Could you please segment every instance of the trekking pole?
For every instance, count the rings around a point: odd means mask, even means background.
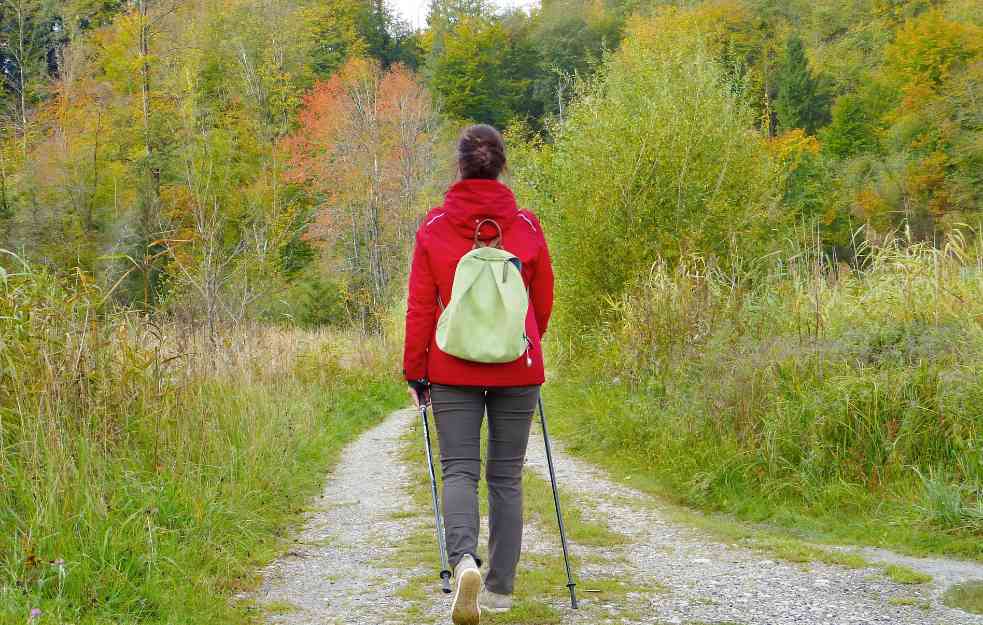
[[[436,532],[441,565],[440,576],[442,584],[442,590],[446,595],[452,592],[450,582],[451,575],[447,553],[443,523],[440,508],[430,435],[429,423],[427,413],[427,404],[421,396],[420,409],[428,464]]]
[[[575,590],[576,585],[573,576],[561,507],[550,441],[542,397],[541,394],[538,401],[542,430],[545,443],[546,455],[560,535],[568,583],[567,584],[570,593],[572,610],[578,609],[578,603]]]

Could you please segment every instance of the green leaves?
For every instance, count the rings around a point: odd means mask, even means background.
[[[503,127],[511,115],[503,89],[507,78],[503,66],[503,52],[510,47],[509,37],[501,23],[478,18],[464,17],[444,36],[442,52],[432,60],[430,81],[445,113],[452,118],[467,119]]]
[[[671,263],[697,251],[719,257],[724,265],[746,262],[772,249],[781,231],[782,217],[775,209],[779,175],[762,138],[753,128],[753,112],[745,99],[727,86],[723,69],[700,49],[698,39],[670,48],[653,48],[632,35],[604,67],[579,102],[572,106],[550,149],[537,152],[530,164],[521,164],[517,170],[525,201],[542,213],[558,267],[560,316],[574,333],[596,326],[607,309],[606,298],[615,297],[661,258]]]

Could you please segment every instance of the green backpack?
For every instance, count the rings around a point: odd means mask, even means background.
[[[529,302],[528,295],[521,273],[521,262],[516,256],[501,248],[502,230],[494,220],[484,220],[477,225],[475,233],[475,248],[463,256],[457,264],[450,301],[445,309],[441,303],[442,312],[437,323],[436,340],[438,347],[446,353],[464,360],[481,363],[506,363],[515,361],[525,353],[528,365],[532,363],[528,351],[530,344],[524,330]],[[477,233],[485,223],[491,223],[499,231],[496,238],[489,246],[481,246]]]

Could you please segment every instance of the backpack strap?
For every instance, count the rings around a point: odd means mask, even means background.
[[[503,236],[502,228],[500,226],[494,219],[483,219],[476,225],[474,236],[474,244],[473,249],[477,249],[480,247],[492,247],[501,249]],[[489,244],[485,245],[479,239],[479,234],[482,226],[486,224],[490,224],[494,226],[498,234]]]

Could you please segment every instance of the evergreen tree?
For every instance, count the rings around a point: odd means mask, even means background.
[[[800,127],[810,133],[814,133],[828,118],[828,103],[818,80],[810,73],[803,43],[800,37],[794,35],[788,40],[777,81],[777,95],[776,110],[780,126],[784,131]]]
[[[451,118],[471,120],[503,127],[514,115],[509,105],[513,95],[506,71],[507,63],[511,58],[508,34],[500,22],[465,18],[446,34],[441,54],[432,57],[429,66],[431,88],[441,104],[442,110]]]

